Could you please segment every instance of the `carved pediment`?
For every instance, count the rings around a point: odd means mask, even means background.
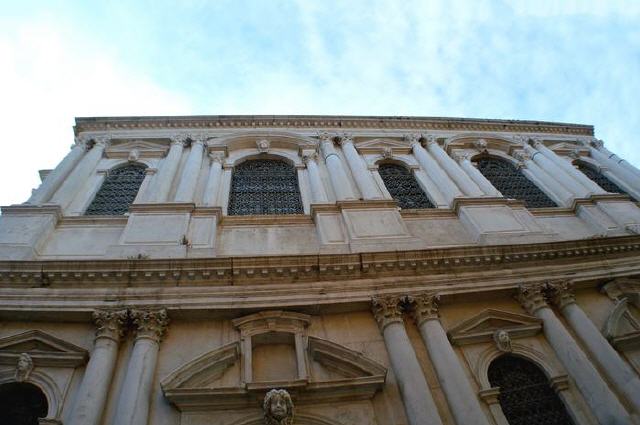
[[[38,330],[33,330],[23,333],[0,339],[0,364],[6,364],[15,365],[21,353],[28,353],[36,366],[48,366],[75,367],[86,363],[88,356],[88,352],[82,348]]]
[[[215,410],[253,406],[270,389],[275,386],[288,390],[299,404],[369,399],[383,386],[386,375],[386,368],[363,354],[336,343],[315,337],[308,337],[308,341],[305,358],[318,363],[323,368],[332,372],[332,378],[326,379],[327,374],[318,379],[312,372],[307,379],[281,382],[241,382],[238,369],[235,379],[236,384],[230,386],[227,380],[220,378],[237,362],[242,359],[240,342],[231,343],[196,358],[173,372],[162,380],[161,384],[165,397],[181,410]]]
[[[477,315],[458,324],[449,331],[449,336],[452,343],[460,345],[492,341],[494,333],[499,330],[506,330],[512,339],[535,335],[542,330],[542,320],[531,316],[515,313],[492,309],[487,309]]]
[[[396,140],[385,138],[377,138],[355,143],[358,151],[364,154],[369,154],[382,153],[385,149],[389,149],[395,153],[401,154],[402,153],[409,153],[411,150],[409,143],[403,140]]]
[[[105,154],[107,158],[113,158],[124,159],[128,158],[131,152],[136,151],[138,152],[140,158],[160,158],[165,155],[169,148],[166,142],[139,140],[133,140],[131,141],[124,141],[112,144],[109,148],[106,149]]]
[[[640,321],[632,313],[629,309],[627,298],[623,298],[616,301],[615,305],[604,324],[603,335],[611,342],[614,347],[621,349],[628,349],[640,347]]]

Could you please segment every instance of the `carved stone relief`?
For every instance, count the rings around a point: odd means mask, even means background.
[[[294,413],[294,408],[292,400],[288,392],[283,389],[273,389],[266,393],[263,403],[263,406],[265,425],[293,425]]]

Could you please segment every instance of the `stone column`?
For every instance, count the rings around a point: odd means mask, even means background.
[[[552,160],[524,142],[523,147],[530,156],[533,161],[548,174],[555,177],[556,186],[561,185],[569,191],[574,197],[583,198],[590,196],[591,192]],[[539,141],[537,145],[543,145]]]
[[[532,142],[535,149],[572,177],[588,191],[588,192],[596,194],[602,194],[606,192],[579,170],[574,167],[571,163],[563,159],[550,149],[546,147],[542,141],[533,138]]]
[[[438,317],[438,302],[439,298],[437,295],[429,294],[409,298],[413,306],[413,315],[438,377],[457,425],[489,425],[490,423],[481,407],[479,402],[450,343]]]
[[[76,143],[72,147],[70,151],[54,170],[49,173],[41,184],[32,194],[27,203],[37,205],[47,202],[64,181],[81,159],[86,151],[86,143],[76,139]]]
[[[561,206],[567,207],[571,205],[574,199],[574,195],[556,182],[554,178],[548,174],[533,161],[528,153],[524,151],[516,151],[513,156],[518,160],[521,161],[522,171],[531,180],[537,180],[541,182],[550,193],[545,193]]]
[[[607,149],[602,140],[595,139],[591,141],[590,146],[591,155],[600,162],[604,162],[614,173],[634,187],[634,189],[640,190],[640,170],[639,170]],[[635,185],[631,184],[635,182]]]
[[[188,156],[176,191],[175,200],[177,202],[193,202],[195,189],[202,164],[203,153],[204,149],[204,139],[200,138],[191,142],[190,151]]]
[[[479,197],[483,195],[482,191],[478,186],[457,164],[445,151],[437,142],[435,136],[429,136],[425,138],[426,140],[426,145],[427,149],[449,176],[462,191],[465,195],[473,197]]]
[[[97,329],[93,350],[77,393],[77,397],[67,425],[100,425],[117,359],[119,342],[122,336],[127,315],[127,310],[96,310],[92,316]]]
[[[340,138],[340,144],[352,174],[361,193],[363,199],[382,199],[381,193],[379,191],[376,187],[372,176],[356,149],[350,136],[345,135]]]
[[[143,181],[134,200],[133,204],[145,203],[147,199],[153,196],[149,190],[153,183],[154,177],[158,169],[149,167],[145,169],[145,176]]]
[[[329,175],[336,198],[339,201],[356,199],[351,189],[350,183],[342,163],[335,150],[331,136],[328,134],[320,134],[320,145],[329,174]]]
[[[315,151],[309,152],[303,154],[303,161],[306,165],[309,179],[312,197],[312,203],[327,203],[328,199],[324,187],[319,171],[317,163],[317,154]]]
[[[152,387],[156,366],[160,340],[166,330],[168,323],[168,318],[166,310],[133,310],[129,313],[136,330],[136,334],[133,348],[117,407],[113,425],[147,425],[152,391]]]
[[[224,152],[215,152],[209,154],[210,164],[209,172],[203,197],[203,204],[207,206],[215,206],[217,202],[221,181],[222,167],[222,163],[224,159]]]
[[[424,171],[435,184],[450,206],[456,197],[463,197],[462,193],[449,177],[441,168],[431,155],[419,142],[419,135],[406,135],[405,140],[409,142],[411,146],[414,155]]]
[[[454,152],[453,157],[460,166],[486,195],[494,197],[503,197],[503,196],[479,170],[470,162],[471,154],[467,152]]]
[[[614,385],[626,398],[633,407],[635,411],[640,413],[640,380],[628,364],[624,362],[615,350],[604,337],[576,302],[570,282],[565,281],[549,284],[553,295],[552,299],[560,311],[589,352],[609,378]]]
[[[575,341],[546,302],[543,292],[544,285],[524,285],[519,288],[518,297],[522,305],[530,314],[534,315],[543,321],[543,329],[545,337],[564,366],[576,384],[586,401],[601,424],[620,425],[633,423],[629,415]]]
[[[372,299],[372,307],[374,315],[380,327],[390,359],[391,366],[396,377],[408,420],[410,425],[442,425],[436,406],[417,358],[405,329],[400,306],[400,299],[396,297],[381,297]]]
[[[163,160],[158,172],[154,178],[155,182],[152,186],[153,190],[152,191],[150,200],[154,202],[166,202],[182,155],[184,144],[184,138],[181,136],[176,136],[172,138],[171,145],[168,153]]]
[[[53,196],[50,203],[59,204],[64,210],[70,204],[80,189],[91,175],[102,158],[104,151],[110,142],[110,138],[107,136],[94,139],[89,144],[90,148]]]

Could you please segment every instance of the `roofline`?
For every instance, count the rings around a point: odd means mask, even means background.
[[[515,120],[433,117],[389,116],[289,115],[193,115],[191,116],[139,116],[117,117],[76,117],[74,129],[77,134],[86,131],[108,131],[145,129],[222,128],[292,128],[322,128],[331,129],[364,128],[400,129],[417,131],[424,130],[492,131],[534,133],[569,134],[587,136],[594,136],[594,126],[580,124],[527,120]]]

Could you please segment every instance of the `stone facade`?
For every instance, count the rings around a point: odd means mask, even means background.
[[[499,359],[521,359],[540,371],[544,389],[573,424],[640,424],[640,208],[640,171],[608,151],[590,126],[543,122],[399,117],[213,116],[209,117],[77,118],[74,147],[23,204],[2,207],[0,222],[0,404],[8,388],[39,392],[46,398],[46,414],[40,424],[91,425],[249,425],[277,423],[303,425],[504,425],[517,414],[509,404],[509,368],[499,370]],[[293,192],[281,193],[280,206],[299,201],[300,211],[271,214],[237,214],[260,206],[261,193],[243,194],[242,182],[234,181],[234,168],[253,160],[279,161],[290,168]],[[129,195],[124,214],[112,213],[115,194]],[[418,203],[421,208],[398,208],[401,196]],[[495,169],[515,176],[500,182]],[[380,172],[387,164],[401,165],[386,173]]]

